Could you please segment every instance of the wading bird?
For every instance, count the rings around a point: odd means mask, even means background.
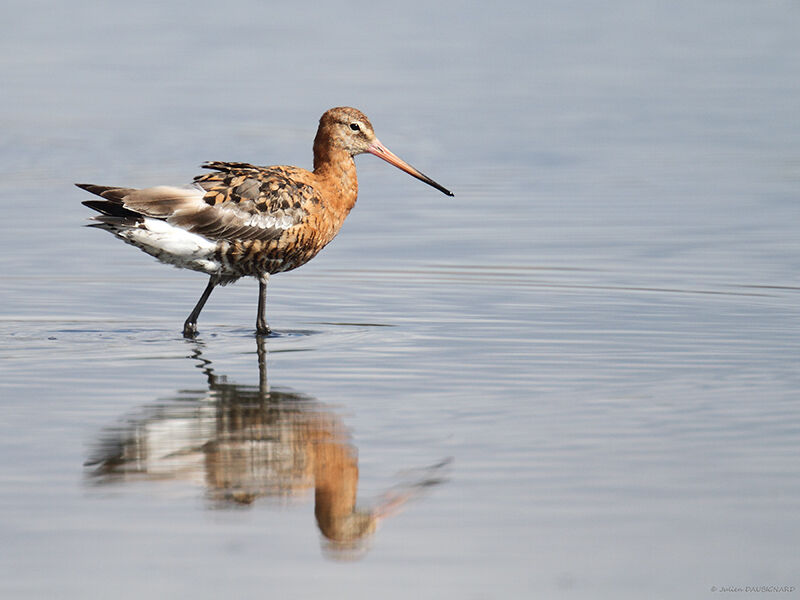
[[[270,275],[295,269],[312,259],[335,237],[356,201],[358,188],[354,155],[371,153],[450,196],[451,192],[392,153],[378,140],[367,117],[355,108],[340,107],[329,110],[322,115],[314,142],[313,171],[291,166],[259,166],[237,162],[209,162],[201,165],[212,172],[195,177],[192,185],[184,187],[163,186],[135,189],[87,184],[75,185],[102,198],[82,203],[102,214],[93,217],[95,227],[104,229],[165,263],[210,275],[209,283],[184,324],[183,335],[189,338],[197,334],[197,318],[215,286],[229,284],[245,276],[253,276],[260,282],[256,333],[263,336],[270,332],[265,315],[267,283]]]

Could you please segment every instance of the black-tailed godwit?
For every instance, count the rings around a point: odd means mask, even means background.
[[[309,261],[335,237],[356,201],[358,188],[354,155],[371,153],[450,196],[451,192],[392,153],[378,140],[367,117],[355,108],[340,107],[329,110],[322,115],[314,142],[314,171],[291,166],[258,166],[236,162],[209,162],[202,165],[212,172],[195,177],[193,185],[183,187],[162,186],[140,189],[82,184],[77,186],[99,196],[102,200],[88,200],[82,203],[102,214],[94,217],[95,224],[165,263],[206,273],[210,276],[209,283],[184,324],[183,333],[187,338],[196,335],[198,316],[215,286],[231,283],[245,276],[253,276],[260,282],[256,333],[264,335],[270,332],[265,316],[266,291],[269,275],[294,269]]]

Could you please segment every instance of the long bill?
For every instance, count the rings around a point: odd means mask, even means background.
[[[416,178],[437,189],[449,196],[455,196],[452,192],[442,186],[401,159],[385,147],[378,139],[370,144],[367,150],[370,153],[382,159]]]

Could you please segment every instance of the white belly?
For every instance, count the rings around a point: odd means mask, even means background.
[[[206,238],[174,226],[160,219],[146,218],[142,222],[132,227],[120,228],[114,232],[119,237],[125,241],[139,248],[163,262],[182,268],[186,268],[211,274],[220,274],[221,264],[214,257],[217,243]]]

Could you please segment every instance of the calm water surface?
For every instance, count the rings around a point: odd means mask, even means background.
[[[791,586],[775,598],[800,595],[800,462],[800,234],[799,12],[793,3],[548,3],[499,7],[414,3],[385,10],[364,2],[318,10],[246,2],[229,4],[10,3],[0,62],[2,248],[0,301],[0,596],[12,598],[270,597],[293,598],[708,598],[714,587]],[[251,280],[215,291],[200,320],[196,342],[179,336],[183,321],[205,285],[203,276],[168,268],[105,234],[82,227],[88,214],[72,181],[139,186],[187,182],[210,159],[309,165],[316,122],[325,108],[355,104],[370,116],[383,143],[457,193],[452,200],[370,157],[359,157],[360,199],[338,239],[310,264],[270,282],[269,317],[276,334],[259,345],[253,335],[257,287]]]

